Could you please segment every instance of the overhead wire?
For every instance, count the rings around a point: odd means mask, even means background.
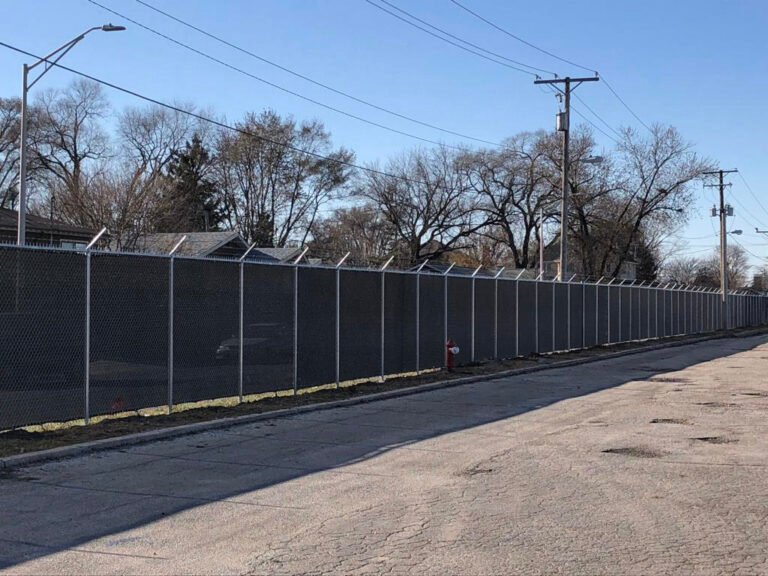
[[[367,3],[407,24],[416,28],[428,34],[460,49],[497,64],[537,78],[540,76],[535,73],[499,60],[493,57],[488,56],[437,34],[391,11],[386,8],[375,3],[371,0],[365,0]]]
[[[426,122],[405,114],[400,113],[324,83],[266,58],[195,25],[155,6],[143,0],[134,0],[139,4],[163,16],[248,56],[310,83],[359,103],[388,114],[444,133],[487,144],[498,146],[499,144]]]
[[[539,68],[507,57],[482,47],[432,24],[397,6],[386,0],[377,0],[380,2],[416,21],[440,33],[480,51],[515,65],[523,67],[556,77],[558,75],[553,71]],[[365,0],[369,3],[382,10],[382,8],[369,0]]]
[[[218,127],[225,129],[275,145],[280,146],[292,151],[312,157],[359,170],[369,173],[423,185],[428,184],[422,181],[360,165],[353,162],[343,160],[301,148],[288,143],[279,141],[226,123],[157,99],[118,85],[73,68],[54,62],[46,61],[49,66],[53,66],[112,89],[166,109],[189,116]],[[7,43],[0,41],[0,46],[16,52],[43,61],[43,57]]]
[[[561,57],[555,54],[533,44],[501,27],[465,6],[456,0],[450,0],[453,4],[494,28],[512,38],[542,53],[562,62],[592,73],[596,73],[597,72],[593,69],[583,66],[572,61]]]
[[[768,217],[768,211],[759,199],[741,172],[742,171],[738,171],[737,173],[746,187],[750,194],[765,213]]]
[[[577,94],[573,94],[573,97],[577,100],[603,124],[610,131],[619,138],[624,137],[596,112],[581,98]]]
[[[731,239],[745,251],[749,254],[755,258],[756,258],[761,261],[763,261],[767,258],[760,256],[756,254],[747,248],[736,238],[732,236]]]
[[[544,49],[534,44],[498,25],[489,19],[472,10],[457,0],[449,0],[455,5],[488,25],[519,42],[555,59],[573,66],[580,69],[591,72],[599,76],[602,81],[608,89],[635,119],[645,128],[653,134],[653,131],[626,102],[611,85],[603,75],[593,68],[587,67],[562,57],[550,51]]]
[[[759,225],[754,222],[751,218],[746,215],[750,212],[746,207],[741,201],[738,196],[732,193],[731,186],[729,185],[726,199],[729,202],[734,201],[744,212],[744,214],[733,216],[736,218],[741,217],[746,223],[755,228],[759,230]]]
[[[87,0],[88,2],[145,30],[198,55],[234,71],[296,97],[337,113],[378,128],[414,139],[431,144],[460,150],[460,147],[448,144],[420,136],[379,123],[324,103],[260,77],[191,46],[123,14],[99,3],[95,0]],[[501,144],[486,141],[482,142],[496,146],[501,146]]]
[[[640,124],[647,130],[651,133],[654,133],[653,129],[648,126],[634,111],[625,101],[614,89],[604,76],[601,75],[600,77],[603,83],[609,90]]]

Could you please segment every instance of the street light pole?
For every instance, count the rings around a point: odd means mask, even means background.
[[[67,53],[88,34],[96,30],[107,32],[124,31],[125,27],[106,24],[102,26],[92,27],[31,65],[23,64],[22,77],[22,88],[20,122],[20,138],[18,214],[17,243],[20,247],[25,245],[26,239],[27,170],[27,121],[28,107],[27,98],[29,90]],[[44,70],[30,83],[29,78],[29,72],[44,62]]]

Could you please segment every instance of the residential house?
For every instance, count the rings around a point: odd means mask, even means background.
[[[72,249],[82,249],[93,239],[97,231],[69,224],[56,220],[27,213],[26,218],[26,243],[32,245],[47,246]],[[0,207],[0,244],[13,244],[17,242],[18,226],[18,212]]]

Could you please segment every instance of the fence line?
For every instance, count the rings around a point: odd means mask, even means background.
[[[0,246],[0,318],[5,326],[0,337],[0,429],[45,422],[82,418],[88,423],[92,416],[166,405],[169,411],[181,403],[225,397],[244,399],[246,395],[342,383],[443,367],[446,343],[451,339],[461,348],[458,363],[558,351],[651,338],[701,333],[718,329],[763,324],[768,321],[768,297],[731,293],[729,310],[723,310],[720,292],[703,289],[584,281],[563,283],[492,275],[415,272],[279,264],[167,256],[167,264],[158,256]]]

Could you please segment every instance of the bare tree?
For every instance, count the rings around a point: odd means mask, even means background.
[[[681,284],[695,285],[716,288],[721,287],[720,270],[720,248],[715,248],[708,256],[702,258],[690,257],[682,257],[674,259],[666,263],[662,271],[662,277],[666,280]],[[727,263],[729,279],[729,287],[734,288],[742,288],[747,286],[748,282],[749,263],[746,251],[739,245],[730,245],[727,251]]]
[[[320,256],[331,261],[336,261],[349,252],[350,256],[347,263],[371,266],[380,264],[393,255],[398,260],[402,260],[402,251],[391,224],[385,220],[376,206],[367,204],[362,206],[355,206],[348,208],[340,208],[334,211],[332,215],[317,222],[312,230],[312,239],[309,244],[312,256]]]
[[[243,122],[238,124],[239,133],[221,132],[217,144],[217,183],[226,200],[224,211],[230,226],[238,230],[247,241],[266,246],[284,246],[290,241],[305,242],[322,208],[343,194],[352,172],[348,165],[353,161],[353,153],[342,148],[333,150],[330,135],[319,121],[296,123],[292,118],[283,118],[271,110],[257,114],[248,114]]]
[[[19,174],[19,145],[20,123],[20,100],[0,98],[0,208],[12,208],[14,205]]]
[[[614,221],[620,224],[612,240],[611,255],[615,257],[611,275],[616,275],[631,252],[634,244],[639,240],[644,226],[660,225],[668,227],[686,219],[686,209],[692,201],[691,183],[713,167],[712,162],[697,155],[691,143],[685,141],[675,128],[653,125],[651,136],[644,136],[630,128],[624,130],[624,136],[618,150],[617,168],[622,174],[620,192],[614,196],[613,211]],[[605,262],[610,258],[606,255]]]
[[[549,136],[543,132],[525,133],[506,140],[501,150],[486,150],[464,155],[461,163],[472,189],[478,197],[477,207],[485,216],[490,226],[484,232],[493,242],[502,239],[508,247],[516,268],[527,268],[535,257],[533,249],[536,244],[542,222],[540,212],[546,221],[555,217],[557,207],[555,201],[558,196],[555,184],[555,167],[547,153]]]
[[[109,112],[109,104],[99,84],[85,80],[76,80],[63,90],[50,90],[42,93],[36,102],[30,123],[30,137],[33,156],[39,168],[31,171],[31,176],[45,199],[52,193],[56,193],[59,216],[68,221],[81,225],[94,227],[99,224],[88,211],[89,198],[88,189],[95,178],[99,177],[110,154],[109,139],[102,123]]]
[[[673,282],[677,284],[692,285],[696,284],[701,263],[701,259],[694,257],[687,257],[683,256],[671,260],[665,264],[662,270],[662,278],[668,282]]]
[[[477,208],[465,170],[462,166],[462,156],[443,147],[428,150],[415,150],[391,160],[386,167],[386,172],[370,171],[365,174],[358,189],[358,194],[378,206],[385,220],[391,225],[403,247],[410,263],[437,258],[460,248],[464,241],[486,225],[486,221]]]

